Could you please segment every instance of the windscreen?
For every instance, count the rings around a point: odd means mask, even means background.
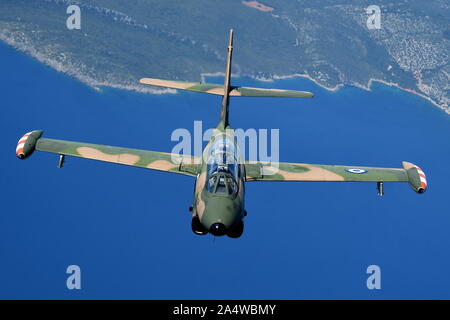
[[[222,138],[215,141],[210,150],[207,161],[207,190],[212,193],[225,194],[233,194],[237,192],[237,181],[239,177],[239,172],[238,159],[235,146],[233,142],[226,138]]]

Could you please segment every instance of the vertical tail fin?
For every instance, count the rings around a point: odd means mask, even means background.
[[[228,51],[225,78],[224,85],[209,83],[201,83],[181,81],[164,80],[152,78],[144,78],[140,79],[140,83],[148,85],[205,93],[223,96],[222,100],[221,109],[220,121],[216,128],[224,130],[229,126],[229,119],[228,115],[229,111],[229,97],[280,97],[303,98],[311,98],[314,96],[311,92],[291,90],[259,88],[231,86],[230,82],[231,74],[232,55],[233,47],[233,35],[234,31],[232,28],[229,33]]]
[[[234,30],[232,28],[229,33],[228,52],[226,70],[224,84],[224,94],[222,99],[221,112],[220,126],[225,129],[229,124],[228,119],[228,115],[229,97],[230,89],[231,65],[232,61],[233,39],[233,34]]]

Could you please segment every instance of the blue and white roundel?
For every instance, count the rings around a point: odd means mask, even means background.
[[[344,169],[348,172],[355,174],[362,174],[367,173],[367,170],[363,169],[360,169],[352,168],[350,169]]]

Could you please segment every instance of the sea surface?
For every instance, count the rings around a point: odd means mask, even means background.
[[[64,168],[56,169],[58,155],[37,152],[24,162],[15,158],[15,147],[20,137],[29,130],[44,129],[44,137],[170,152],[175,143],[170,138],[174,129],[183,128],[193,131],[194,121],[201,120],[204,128],[215,127],[219,117],[220,97],[186,92],[176,94],[152,95],[107,88],[96,90],[49,68],[5,45],[0,45],[0,299],[297,299],[450,299],[450,215],[448,193],[450,178],[450,117],[424,99],[381,84],[374,84],[372,92],[347,87],[335,93],[327,91],[302,78],[271,82],[258,82],[247,79],[235,79],[234,84],[314,91],[315,99],[232,98],[229,119],[234,128],[280,129],[280,160],[289,162],[400,167],[402,159],[419,165],[427,175],[429,187],[425,194],[417,194],[405,183],[385,183],[385,197],[378,197],[375,183],[247,182],[245,233],[240,239],[201,237],[192,234],[188,208],[192,202],[194,178],[76,158],[67,157]],[[68,290],[66,267],[77,264],[81,269],[81,290]],[[369,290],[366,284],[370,264],[381,267],[381,290]]]

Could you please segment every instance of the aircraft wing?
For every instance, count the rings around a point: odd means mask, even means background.
[[[406,162],[402,162],[403,168],[392,168],[370,167],[353,166],[308,164],[296,163],[286,163],[282,162],[278,163],[250,162],[245,163],[246,175],[246,181],[321,181],[352,182],[408,182],[413,189],[419,193],[423,193],[427,186],[425,175],[421,169],[412,163]]]
[[[197,82],[174,81],[149,78],[142,78],[139,83],[143,84],[185,90],[218,95],[224,95],[224,86],[219,84],[203,83]],[[289,90],[273,89],[231,86],[229,96],[266,97],[285,97],[308,98],[312,98],[313,96],[312,92]]]
[[[16,155],[21,159],[28,157],[35,150],[70,156],[96,160],[138,167],[156,170],[177,173],[192,176],[196,176],[199,169],[199,158],[190,156],[183,156],[169,153],[117,147],[102,145],[43,138],[41,138],[42,131],[38,130],[25,134],[19,141],[16,151]]]

